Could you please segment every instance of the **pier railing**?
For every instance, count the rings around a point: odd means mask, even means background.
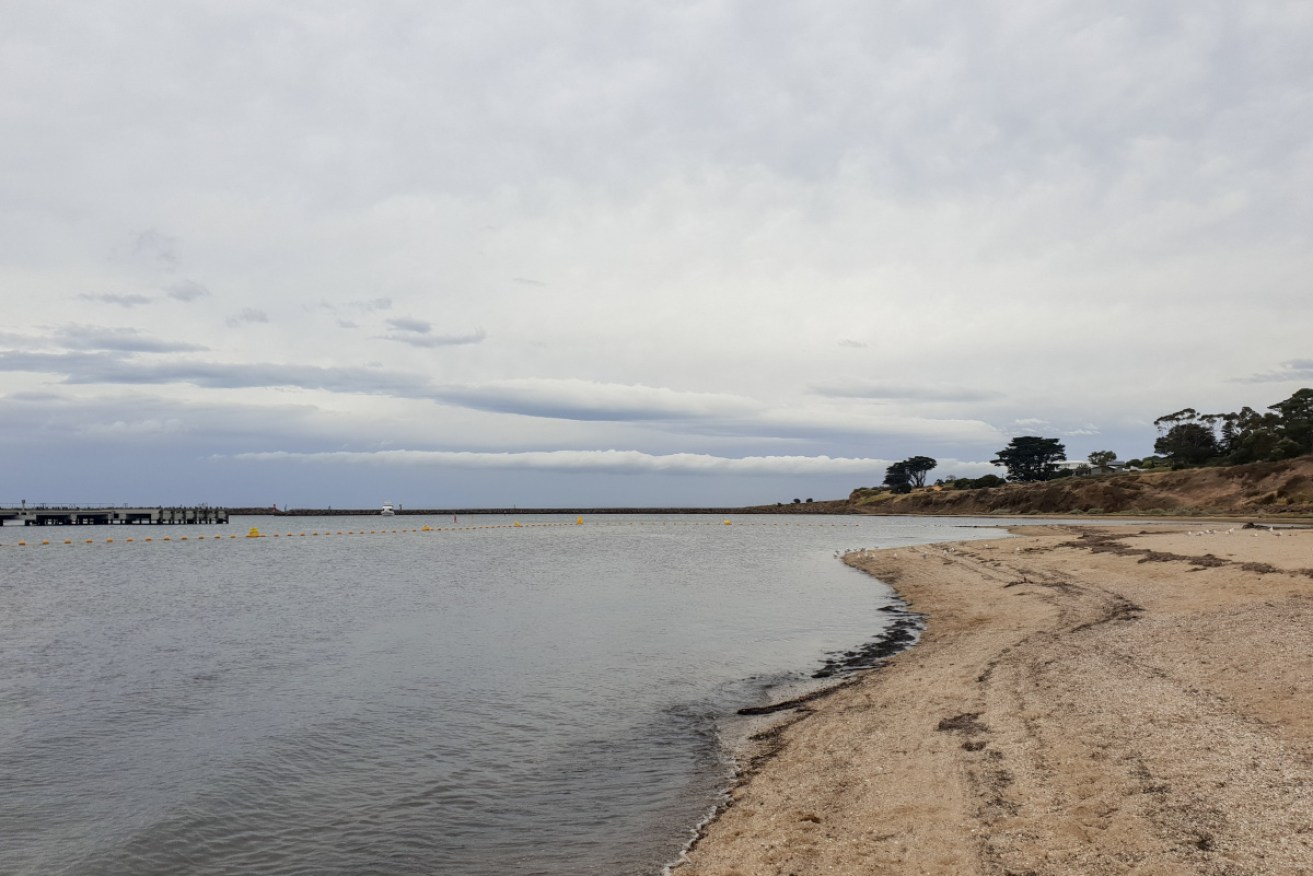
[[[63,525],[112,525],[119,524],[164,525],[226,524],[229,519],[228,509],[205,505],[191,506],[139,506],[102,504],[72,505],[41,503],[32,504],[16,503],[16,506],[0,507],[0,526],[12,520],[28,526]]]

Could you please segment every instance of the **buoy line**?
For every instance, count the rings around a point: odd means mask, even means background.
[[[172,535],[137,537],[125,537],[120,541],[108,536],[101,542],[93,537],[80,540],[84,544],[130,544],[139,543],[236,540],[241,539],[288,538],[412,534],[424,534],[442,532],[467,532],[502,529],[575,527],[584,525],[584,519],[580,516],[575,522],[520,522],[438,527],[425,526],[405,529],[313,530],[265,533],[252,526],[244,536],[233,533],[205,536]],[[735,525],[753,527],[781,526],[802,527],[860,527],[857,523],[739,522],[727,518],[719,522],[705,521],[603,521],[589,523],[595,527],[612,527],[649,525],[702,527]],[[28,539],[20,539],[14,544],[0,543],[0,548],[39,546],[50,546],[53,542],[47,538],[29,543]],[[71,537],[62,539],[62,545],[71,545],[76,542]]]

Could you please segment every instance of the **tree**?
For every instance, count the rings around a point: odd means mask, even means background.
[[[905,462],[895,462],[887,468],[884,484],[896,493],[910,493],[912,489],[912,477]]]
[[[1295,392],[1290,398],[1270,406],[1269,410],[1277,412],[1281,419],[1283,437],[1289,439],[1298,448],[1297,453],[1313,453],[1313,389],[1304,388]]]
[[[1154,448],[1155,452],[1168,456],[1174,464],[1200,465],[1219,455],[1221,449],[1212,430],[1205,425],[1195,422],[1183,422],[1173,426],[1161,437],[1155,441]]]
[[[1020,436],[1012,439],[1006,448],[998,452],[991,464],[1006,467],[1008,471],[1008,479],[1015,482],[1031,482],[1047,480],[1053,477],[1057,470],[1056,463],[1066,459],[1064,446],[1057,439],[1034,436]]]
[[[1093,451],[1088,456],[1088,460],[1093,469],[1102,472],[1106,472],[1110,470],[1110,464],[1117,459],[1116,452],[1104,450],[1102,451]]]
[[[1004,479],[994,474],[988,474],[976,479],[960,478],[952,481],[952,486],[956,489],[963,490],[989,488],[1001,486],[1007,482]]]
[[[919,488],[924,487],[927,473],[937,466],[937,460],[926,456],[912,456],[901,463],[905,468],[911,480],[913,487]]]

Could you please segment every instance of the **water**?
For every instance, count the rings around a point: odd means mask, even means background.
[[[0,538],[0,872],[16,874],[446,874],[654,876],[673,859],[726,783],[729,769],[716,737],[720,721],[778,684],[808,676],[829,654],[868,642],[887,624],[892,591],[835,559],[836,550],[997,536],[997,530],[961,528],[974,521],[915,518],[738,517],[592,517],[581,527],[571,518],[469,518],[443,532],[405,532],[423,526],[454,526],[442,518],[239,518],[227,527],[3,528]],[[230,538],[254,525],[271,538]]]

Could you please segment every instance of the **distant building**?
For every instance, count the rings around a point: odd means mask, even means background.
[[[1099,468],[1094,467],[1088,460],[1067,460],[1055,464],[1058,471],[1070,471],[1078,475],[1089,475],[1101,473],[1110,473],[1124,470],[1128,467],[1124,461],[1114,460]]]

